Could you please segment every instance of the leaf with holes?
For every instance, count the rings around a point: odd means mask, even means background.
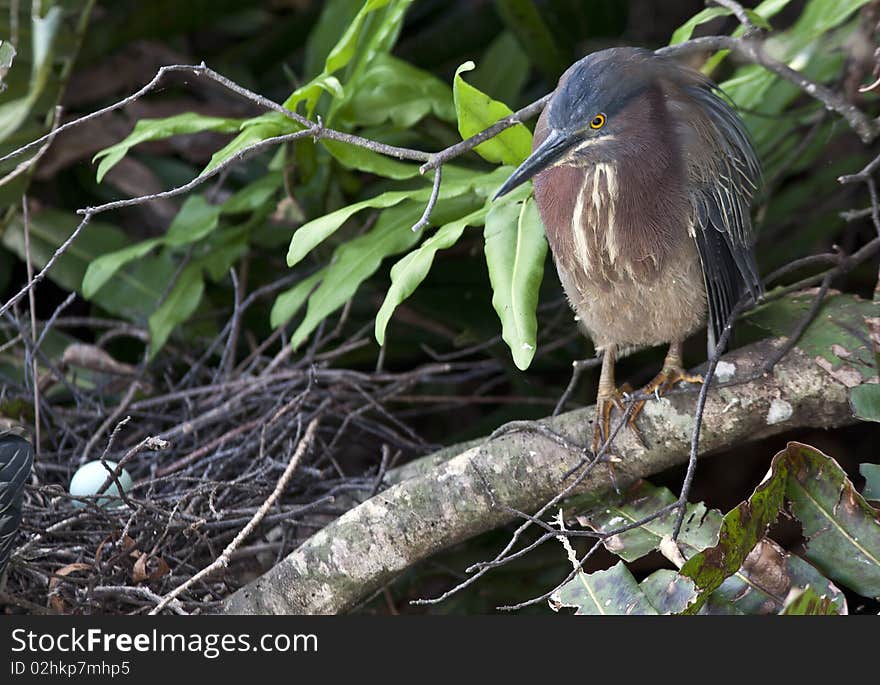
[[[708,605],[704,604],[699,613],[725,613],[766,614],[781,611],[790,588],[814,586],[831,596],[842,613],[846,612],[845,598],[838,588],[808,563],[784,550],[771,540],[764,538],[751,550],[739,569],[722,583],[710,596]],[[672,555],[665,545],[672,536],[677,512],[672,511],[637,528],[607,538],[604,543],[607,549],[627,561],[634,561],[655,550],[668,555],[673,562],[689,559],[702,550],[717,544],[722,520],[722,513],[699,504],[688,504],[676,547],[676,555]],[[676,501],[675,495],[666,488],[659,488],[641,480],[618,501],[604,503],[576,516],[578,523],[598,532],[605,533],[643,519]],[[680,598],[685,593],[679,586],[671,589]]]
[[[658,613],[622,561],[609,569],[588,574],[579,570],[576,576],[552,594],[549,600],[550,606],[556,611],[567,607],[576,608],[575,615],[654,615]]]
[[[816,566],[830,577],[864,596],[875,597],[880,596],[880,516],[856,490],[844,472],[834,459],[807,445],[792,442],[774,458],[774,464],[783,458],[789,463],[791,475],[786,493],[793,514],[801,522],[803,533],[807,539],[806,556]]]
[[[783,615],[838,615],[838,611],[831,597],[817,594],[812,588],[808,586],[802,590],[796,590],[788,600],[785,607],[780,613]]]
[[[718,535],[718,543],[692,556],[681,568],[681,574],[694,580],[699,592],[696,601],[683,613],[697,613],[710,594],[722,586],[725,580],[736,573],[744,564],[752,551],[764,537],[769,526],[778,516],[783,502],[789,465],[784,460],[774,459],[771,475],[757,487],[747,501],[741,503],[723,517]]]

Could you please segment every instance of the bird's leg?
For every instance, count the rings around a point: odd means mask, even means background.
[[[671,343],[662,368],[655,378],[642,389],[641,394],[653,394],[659,398],[663,394],[673,388],[677,383],[682,382],[697,384],[703,384],[702,376],[688,374],[682,365],[682,341],[675,341]],[[630,422],[634,421],[644,407],[646,400],[640,400],[634,407],[631,417]]]
[[[614,368],[616,349],[613,345],[605,347],[598,388],[596,407],[596,415],[592,452],[596,455],[611,435],[611,417],[615,405],[622,413],[625,409],[624,402],[624,393],[632,390],[629,386],[625,384],[620,390],[616,387],[614,376]],[[629,421],[630,427],[634,430],[639,441],[643,443],[641,436],[633,424]]]

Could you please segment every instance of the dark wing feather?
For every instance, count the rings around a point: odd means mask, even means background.
[[[0,576],[9,559],[21,521],[21,508],[25,484],[30,476],[33,459],[33,448],[29,442],[14,434],[0,434]]]
[[[697,146],[693,153],[695,171],[691,175],[694,210],[694,235],[700,255],[709,305],[709,349],[711,354],[733,308],[745,291],[755,299],[761,295],[762,288],[753,252],[754,239],[750,214],[752,198],[761,181],[760,165],[743,122],[709,81],[690,85],[685,89],[698,109]]]

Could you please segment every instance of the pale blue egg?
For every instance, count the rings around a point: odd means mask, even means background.
[[[105,467],[100,460],[86,463],[77,470],[71,479],[69,491],[72,496],[95,496],[107,478],[117,467],[117,463],[108,460]],[[118,477],[118,481],[122,488],[123,493],[128,492],[133,484],[131,475],[123,468]],[[96,502],[100,507],[121,505],[121,500],[102,497]],[[122,494],[115,482],[111,482],[104,493],[113,496],[118,496]],[[85,506],[82,501],[74,500],[74,506],[81,507]]]

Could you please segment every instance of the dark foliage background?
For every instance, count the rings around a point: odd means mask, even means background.
[[[161,462],[139,455],[130,463],[135,480],[156,476],[164,465],[251,421],[253,426],[236,437],[249,445],[216,470],[179,472],[209,487],[185,502],[194,519],[205,515],[210,487],[253,471],[252,491],[231,491],[225,501],[239,519],[256,508],[288,459],[283,456],[259,474],[241,460],[260,458],[260,423],[309,386],[309,368],[316,364],[319,391],[295,411],[332,414],[322,427],[323,455],[315,457],[280,511],[283,531],[261,536],[250,554],[239,554],[233,575],[185,598],[186,606],[209,605],[304,539],[318,525],[371,493],[385,469],[442,446],[487,434],[506,421],[549,415],[570,379],[572,360],[591,357],[592,346],[578,334],[549,260],[540,296],[538,354],[525,373],[514,367],[493,311],[480,230],[439,254],[426,281],[396,312],[382,351],[371,337],[373,321],[388,286],[391,260],[386,260],[340,314],[336,311],[296,353],[285,347],[297,321],[272,329],[269,316],[276,295],[324,266],[335,248],[367,230],[376,217],[362,214],[290,271],[283,256],[292,233],[302,222],[399,185],[380,176],[347,168],[317,146],[303,144],[278,156],[270,150],[233,166],[201,190],[218,205],[267,176],[267,165],[279,177],[279,190],[222,219],[218,240],[163,249],[123,269],[120,279],[89,300],[82,295],[82,276],[96,257],[166,233],[186,197],[162,199],[101,215],[36,290],[35,315],[40,322],[57,316],[38,357],[44,428],[23,531],[31,535],[75,512],[62,493],[85,448],[97,459],[121,418],[132,415],[109,454],[125,454],[149,434],[165,434],[206,409],[174,395],[196,387],[214,387],[216,406],[228,407],[212,430],[173,443]],[[83,1],[42,2],[60,10],[45,79],[32,76],[30,3],[20,3],[16,28],[13,2],[0,2],[0,36],[17,37],[20,49],[0,106],[33,95],[18,126],[8,108],[0,110],[0,154],[46,133],[58,104],[65,122],[119,100],[148,82],[162,65],[205,63],[243,86],[279,102],[321,70],[326,53],[362,5],[360,0]],[[613,45],[665,46],[676,29],[705,7],[702,1],[581,0],[417,0],[408,12],[393,54],[449,84],[460,63],[477,62],[467,80],[515,110],[549,92],[566,66],[590,51]],[[158,92],[60,136],[35,166],[0,188],[0,303],[14,295],[28,279],[21,197],[27,195],[33,264],[39,269],[77,224],[76,209],[173,187],[194,178],[233,134],[208,132],[145,143],[131,152],[98,184],[92,156],[127,136],[137,121],[190,112],[228,119],[261,115],[260,109],[205,80],[175,76]],[[840,249],[851,253],[875,235],[869,216],[846,222],[840,212],[868,206],[863,185],[838,186],[837,176],[858,171],[875,155],[839,120],[802,95],[777,107],[771,94],[744,113],[760,148],[768,182],[756,209],[760,271],[765,274],[795,258]],[[12,567],[6,590],[23,601],[11,612],[45,606],[58,611],[141,611],[149,598],[113,597],[104,606],[90,588],[134,582],[131,564],[89,572],[102,541],[146,551],[146,585],[160,595],[209,561],[236,530],[234,521],[214,541],[197,533],[194,553],[182,555],[186,531],[164,552],[150,545],[146,522],[95,520],[39,558]],[[747,496],[789,438],[810,443],[836,458],[860,488],[859,463],[875,461],[876,424],[862,423],[832,432],[808,431],[730,448],[732,452],[701,463],[691,498],[725,511]],[[806,51],[811,73],[876,115],[876,100],[857,88],[872,81],[879,5],[871,1]],[[444,591],[468,564],[488,557],[510,534],[500,529],[418,566],[361,608],[376,613],[418,611],[407,600]],[[546,546],[430,612],[477,613],[552,584],[567,563],[557,548]],[[28,307],[23,301],[0,322],[0,420],[34,424],[32,354],[15,339],[30,336]],[[207,259],[203,296],[191,317],[165,322],[170,336],[162,349],[149,350],[150,322],[187,266]],[[430,113],[411,126],[364,125],[359,133],[398,145],[438,150],[460,139],[454,122]],[[268,369],[301,371],[247,398],[252,413],[233,411],[236,378]],[[654,376],[663,351],[647,349],[620,362],[617,376],[637,387]],[[871,298],[878,276],[871,261],[834,283],[835,288]],[[157,498],[153,524],[167,520],[180,484],[168,482],[136,495]],[[120,376],[107,373],[107,362],[78,358],[70,345],[88,344],[129,369]],[[778,32],[794,26],[808,2],[792,1],[771,21]],[[598,369],[586,373],[569,406],[588,405],[595,395]],[[703,333],[687,343],[685,361],[693,366],[706,358]],[[698,27],[697,33],[731,33],[738,21],[726,16]],[[292,419],[269,440],[291,450],[298,426]],[[736,346],[764,336],[766,330],[746,323],[736,328]],[[773,532],[784,547],[800,539],[796,523],[782,523]],[[630,566],[639,578],[661,565],[656,553]],[[670,472],[654,482],[677,491],[683,473]],[[134,378],[140,385],[110,425],[103,425],[126,397]],[[713,75],[720,82],[731,76],[737,65],[724,62]],[[850,610],[876,611],[877,605],[856,596]],[[615,557],[599,554],[589,568],[607,568]],[[257,293],[239,318],[234,303]],[[533,7],[544,25],[522,20]],[[59,566],[70,581],[56,582]],[[479,167],[475,154],[462,164]],[[319,518],[306,520],[305,506]]]

